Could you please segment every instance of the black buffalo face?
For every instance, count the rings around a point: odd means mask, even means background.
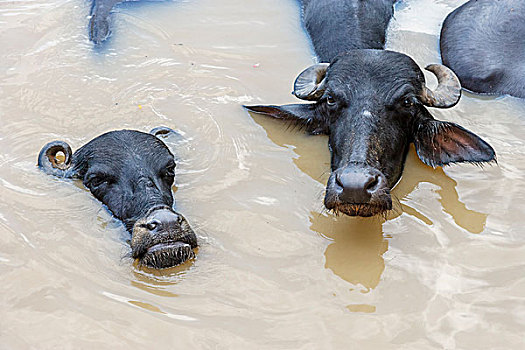
[[[171,188],[174,181],[175,160],[172,154],[163,142],[153,135],[131,130],[121,130],[107,133],[94,139],[72,154],[70,148],[66,143],[58,141],[51,142],[42,149],[39,156],[39,166],[46,172],[57,176],[82,179],[83,183],[97,199],[104,203],[114,216],[123,221],[132,236],[131,242],[132,256],[142,264],[156,268],[163,268],[177,265],[193,257],[193,250],[197,245],[196,236],[183,216],[172,210],[173,198]],[[56,157],[57,152],[63,152],[66,158],[63,163],[57,164]]]
[[[318,64],[307,69],[296,79],[293,93],[298,97],[316,103],[278,106],[247,106],[249,110],[303,125],[312,134],[328,134],[331,153],[331,174],[326,188],[325,205],[327,209],[353,216],[371,216],[383,213],[392,208],[390,190],[397,182],[401,176],[409,144],[413,142],[421,160],[428,165],[437,166],[460,162],[487,162],[495,159],[495,152],[485,141],[456,124],[435,120],[425,106],[445,108],[456,104],[460,96],[460,86],[454,74],[443,66],[435,65],[426,67],[438,76],[439,86],[434,92],[426,88],[423,73],[412,59],[402,53],[380,50],[354,50],[335,58],[331,64]]]

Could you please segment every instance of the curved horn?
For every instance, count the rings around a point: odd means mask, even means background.
[[[294,83],[294,89],[293,94],[297,97],[301,99],[308,100],[317,100],[323,95],[325,88],[325,76],[330,63],[320,63],[311,66],[299,74]]]
[[[438,87],[433,91],[429,89],[425,86],[420,96],[420,99],[423,104],[430,107],[445,108],[449,108],[454,106],[458,103],[461,96],[461,85],[459,79],[453,71],[444,65],[436,64],[431,64],[424,68],[433,73],[438,79]]]
[[[71,166],[72,151],[70,146],[66,142],[60,141],[52,141],[45,145],[41,150],[38,157],[38,165],[42,170],[48,174],[54,175],[60,177],[72,177],[72,173],[68,171]],[[64,162],[60,163],[57,162],[56,155],[59,151],[65,154],[65,158]]]

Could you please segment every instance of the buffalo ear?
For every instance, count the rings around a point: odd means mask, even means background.
[[[164,141],[163,138],[166,138],[171,135],[175,135],[178,138],[182,138],[182,137],[181,133],[170,128],[165,126],[160,126],[152,129],[149,133],[163,141]]]
[[[293,125],[300,127],[303,127],[312,134],[328,134],[327,126],[318,118],[316,113],[315,104],[291,104],[282,106],[272,105],[242,106],[249,111],[260,114],[287,121]]]
[[[452,163],[458,163],[465,162],[476,163],[496,161],[496,157],[495,152],[489,144],[473,133],[456,124],[432,119],[425,119],[420,122],[415,132],[414,138],[414,142],[418,156],[424,163],[433,167],[446,165]]]

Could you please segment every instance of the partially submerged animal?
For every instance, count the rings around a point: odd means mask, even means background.
[[[152,134],[131,130],[122,130],[109,132],[97,137],[79,149],[73,154],[69,145],[62,141],[53,141],[43,147],[38,158],[38,166],[48,174],[63,178],[77,178],[82,180],[84,184],[98,200],[105,204],[112,214],[123,222],[126,228],[131,234],[132,257],[138,259],[139,263],[154,268],[165,268],[174,266],[194,257],[193,249],[197,247],[197,237],[184,217],[173,209],[172,186],[174,182],[176,164],[173,155],[164,143],[157,136],[171,131],[163,127],[152,130]],[[65,157],[64,162],[58,162],[56,156],[61,151]]]
[[[116,4],[130,0],[93,0],[93,1],[90,13],[89,32],[89,39],[96,44],[100,44],[108,38],[111,32],[110,27],[110,15],[111,11]]]
[[[89,40],[93,42],[97,45],[102,43],[110,36],[111,32],[111,13],[114,7],[119,4],[125,2],[135,2],[140,0],[93,0],[93,1],[90,13],[89,32]]]
[[[297,97],[315,103],[307,104],[245,106],[248,110],[301,125],[312,134],[328,134],[331,154],[331,174],[327,184],[324,202],[327,209],[353,216],[371,216],[384,213],[392,208],[390,191],[400,178],[410,143],[414,143],[420,159],[426,164],[434,167],[461,162],[477,163],[495,161],[495,153],[491,146],[473,133],[456,124],[435,120],[426,107],[451,108],[459,101],[461,93],[460,83],[452,71],[445,66],[434,64],[426,68],[437,76],[439,86],[433,91],[426,86],[424,74],[411,58],[401,53],[383,50],[387,26],[393,14],[393,0],[302,0],[305,25],[321,63],[315,64],[302,72],[295,81],[293,94]]]
[[[485,94],[507,94],[525,99],[525,0],[471,0],[458,8],[448,15],[442,27],[440,42],[442,60],[444,64],[453,69],[458,76],[463,87],[473,92]]]

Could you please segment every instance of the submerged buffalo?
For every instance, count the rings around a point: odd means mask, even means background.
[[[525,0],[473,0],[464,4],[448,15],[443,25],[440,39],[441,53],[443,63],[454,70],[458,76],[463,87],[475,93],[492,94],[507,94],[525,99]]]
[[[89,32],[89,39],[96,44],[100,44],[108,38],[111,32],[110,29],[110,13],[113,7],[117,4],[128,0],[93,0],[93,1],[90,13]]]
[[[135,2],[140,0],[93,0],[92,5],[90,13],[89,32],[89,39],[96,44],[100,44],[104,41],[110,36],[111,32],[111,17],[110,15],[113,8],[120,3],[127,2]]]
[[[458,102],[461,92],[459,81],[451,70],[441,65],[431,65],[426,68],[435,74],[440,85],[433,91],[426,87],[423,72],[409,56],[396,52],[384,50],[386,28],[393,14],[393,0],[303,0],[302,4],[305,25],[321,63],[313,65],[302,72],[295,81],[293,94],[297,97],[315,103],[278,106],[245,106],[248,110],[299,124],[312,134],[328,134],[331,153],[331,174],[328,181],[324,203],[327,209],[353,216],[371,216],[384,213],[392,208],[390,190],[400,178],[410,143],[414,143],[420,159],[432,167],[461,162],[489,162],[495,160],[495,153],[491,146],[474,134],[458,125],[434,119],[426,107],[450,108]]]
[[[43,147],[38,158],[38,166],[47,173],[62,178],[79,178],[96,198],[106,205],[113,215],[122,221],[132,236],[131,241],[132,257],[138,259],[140,264],[155,268],[166,268],[180,264],[194,256],[193,248],[197,248],[197,237],[183,216],[172,209],[173,203],[172,186],[174,182],[175,161],[173,155],[162,141],[155,136],[170,132],[168,128],[155,128],[151,134],[130,130],[112,131],[99,136],[82,147],[73,154],[69,145],[62,141],[53,141]],[[65,156],[65,160],[59,164],[55,155],[61,151]]]

